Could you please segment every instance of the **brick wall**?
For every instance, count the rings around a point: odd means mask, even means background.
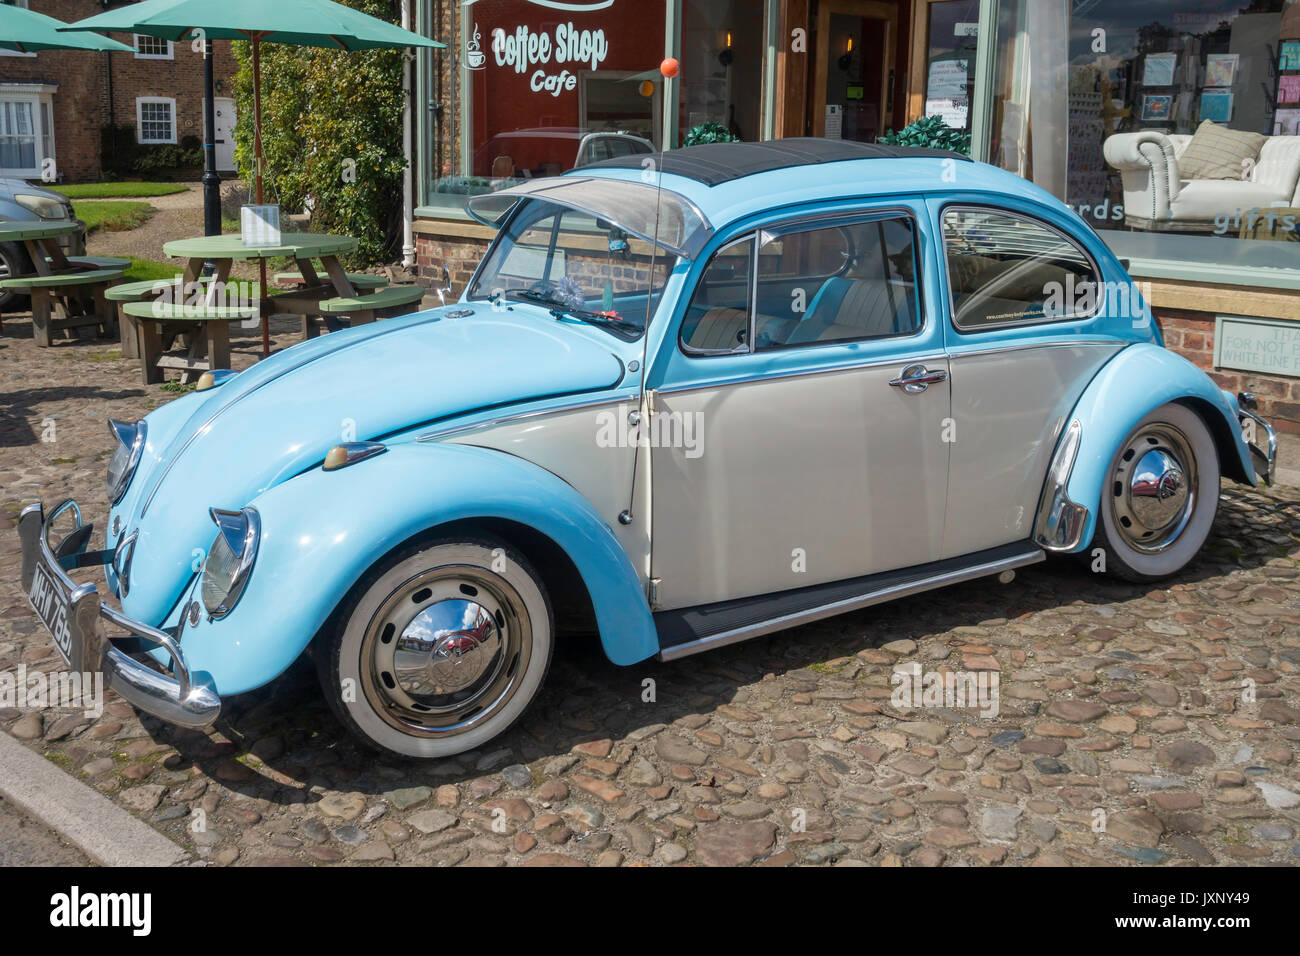
[[[440,284],[441,270],[444,265],[450,270],[452,281],[452,288],[456,297],[460,295],[472,277],[474,271],[487,250],[491,240],[484,238],[470,238],[455,236],[416,234],[416,260],[419,283],[432,290]]]
[[[39,51],[35,57],[0,57],[0,82],[31,82],[58,85],[53,101],[56,163],[66,182],[100,179],[101,128],[108,123],[136,125],[136,97],[145,96],[171,97],[176,99],[177,142],[188,135],[203,136],[203,56],[193,51],[190,42],[177,42],[172,60],[137,59],[134,54],[85,51]],[[35,11],[69,22],[91,17],[105,10],[98,0],[31,0],[28,7]],[[228,41],[215,41],[214,75],[224,88],[217,95],[233,96],[235,65]],[[116,34],[113,38],[130,46],[134,42],[131,34]]]
[[[1155,308],[1153,312],[1165,338],[1166,346],[1185,357],[1207,372],[1221,387],[1235,394],[1244,391],[1254,393],[1260,401],[1260,411],[1278,431],[1293,435],[1300,435],[1300,379],[1227,369],[1216,369],[1213,365],[1214,350],[1215,314],[1163,308]]]

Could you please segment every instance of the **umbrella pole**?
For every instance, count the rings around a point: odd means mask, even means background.
[[[255,155],[255,171],[256,197],[258,205],[264,204],[262,168],[263,162],[261,127],[262,123],[261,104],[260,34],[254,34],[252,40],[253,69],[254,73]],[[259,287],[258,291],[261,308],[262,358],[268,358],[270,353],[269,332],[269,318],[266,313],[267,303],[265,297],[267,286],[265,258],[259,258]]]

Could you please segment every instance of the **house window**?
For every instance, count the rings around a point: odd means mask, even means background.
[[[53,177],[54,133],[52,121],[52,97],[56,88],[52,85],[25,83],[0,83],[0,175],[32,179]]]
[[[137,141],[142,144],[176,144],[175,100],[171,98],[153,97],[142,97],[136,99],[137,111]]]
[[[173,59],[173,41],[139,34],[134,34],[134,44],[136,52],[136,58],[143,59],[164,59],[169,60]]]

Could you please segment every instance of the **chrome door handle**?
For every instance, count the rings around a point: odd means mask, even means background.
[[[892,387],[899,387],[909,393],[917,393],[925,391],[929,385],[946,381],[949,373],[945,370],[928,370],[923,364],[915,364],[905,368],[898,378],[893,379],[888,383]]]

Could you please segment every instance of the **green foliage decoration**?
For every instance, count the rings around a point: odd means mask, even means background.
[[[890,130],[880,137],[879,142],[889,145],[938,148],[954,151],[969,156],[971,151],[971,136],[969,132],[950,127],[937,115],[916,120],[898,132]]]

